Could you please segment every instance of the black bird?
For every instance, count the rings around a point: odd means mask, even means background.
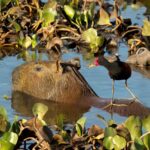
[[[95,56],[97,56],[94,63],[95,63],[96,66],[100,65],[104,66],[108,70],[110,78],[112,79],[112,97],[111,104],[108,106],[116,105],[118,104],[114,104],[114,81],[117,80],[125,80],[125,86],[126,88],[135,100],[137,100],[136,96],[132,93],[128,86],[127,81],[131,76],[131,70],[130,66],[126,63],[120,60],[119,56],[118,55],[117,53],[116,56],[116,60],[115,60],[111,62],[108,61],[104,56],[104,51],[100,52]]]

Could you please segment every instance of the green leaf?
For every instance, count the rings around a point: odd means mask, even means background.
[[[3,95],[3,99],[8,100],[11,98],[7,95]]]
[[[88,15],[90,18],[90,19],[94,18],[95,5],[95,2],[92,3],[91,2],[88,10]]]
[[[72,0],[70,4],[70,6],[76,7],[77,8],[79,4],[79,0]]]
[[[142,35],[145,36],[150,36],[150,29],[149,31],[150,27],[150,20],[149,22],[146,18],[145,20],[144,18],[143,23],[144,24],[142,30]]]
[[[76,123],[76,130],[78,135],[81,136],[82,136],[84,128],[85,128],[86,118],[87,117],[83,117],[79,119]]]
[[[45,105],[41,103],[38,103],[34,104],[34,105],[32,109],[32,113],[33,111],[34,116],[38,116],[39,119],[43,119],[44,115],[47,113],[48,109],[49,108]]]
[[[129,130],[131,137],[132,140],[136,140],[135,139],[140,137],[142,134],[142,124],[141,119],[137,116],[130,116],[125,122],[125,127]]]
[[[125,148],[126,144],[127,144],[125,138],[122,137],[118,135],[115,135],[113,138],[113,142],[115,146],[117,149],[121,149]]]
[[[13,25],[17,33],[18,32],[22,29],[21,28],[20,26],[17,22],[13,22]]]
[[[98,114],[97,117],[103,122],[105,126],[108,126],[107,122],[104,117]]]
[[[64,125],[64,122],[65,118],[64,114],[59,114],[56,119],[56,122],[58,123],[56,123],[60,129],[63,129]]]
[[[113,137],[109,136],[110,137],[105,137],[103,141],[103,144],[106,149],[112,150],[114,147],[113,141]]]
[[[115,121],[111,119],[108,121],[108,126],[111,126],[115,124],[116,125]]]
[[[65,5],[64,8],[64,10],[67,16],[71,19],[73,19],[74,15],[75,15],[75,11],[71,6],[67,5]]]
[[[146,117],[142,120],[142,124],[145,130],[150,132],[150,115]]]
[[[4,108],[1,104],[0,107],[0,116],[4,117],[3,118],[3,119],[8,120],[7,112],[5,108],[5,106]]]
[[[28,35],[26,35],[22,42],[22,46],[26,49],[30,46],[31,46],[32,40]]]
[[[1,9],[5,8],[11,1],[12,0],[0,0],[0,5]]]
[[[49,26],[50,23],[54,22],[57,15],[57,11],[55,9],[51,8],[47,8],[43,10],[42,16],[44,20],[44,22],[42,24],[43,27],[45,27]]]
[[[14,145],[11,143],[2,139],[0,139],[0,150],[14,150]]]
[[[83,132],[83,130],[80,124],[76,123],[76,129],[78,136],[82,136]]]
[[[105,127],[104,136],[107,137],[112,136],[112,137],[116,135],[117,134],[116,129],[115,129],[111,127],[107,127],[106,129]]]
[[[137,138],[134,143],[134,145],[136,149],[137,150],[145,150],[145,147],[143,141],[139,138]]]
[[[98,47],[101,47],[103,45],[104,41],[104,37],[100,36],[97,35],[97,30],[93,28],[89,28],[89,29],[83,32],[81,36],[82,36],[82,39],[86,42],[90,44],[90,49],[91,47],[92,52],[94,52],[94,53],[98,51]]]
[[[143,137],[143,142],[147,150],[150,150],[150,134],[147,134],[147,135]]]
[[[32,35],[32,40],[31,45],[32,43],[32,48],[35,48],[37,45],[37,35],[35,34]]]
[[[12,144],[15,145],[16,145],[16,144],[18,140],[18,135],[14,132],[5,132],[2,138],[3,140],[7,141]]]

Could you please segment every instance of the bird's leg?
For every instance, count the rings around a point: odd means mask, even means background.
[[[129,88],[127,82],[127,80],[125,80],[125,86],[128,91],[134,99],[133,102],[136,101],[140,102],[141,103],[139,100],[133,93]]]
[[[111,113],[112,115],[112,106],[116,104],[113,104],[114,100],[114,80],[112,80],[112,98],[110,104],[109,104],[102,108],[105,109],[109,107],[110,107]]]
[[[114,84],[114,80],[112,80],[112,98],[110,104],[109,104],[102,108],[105,109],[109,107],[110,107],[110,112],[112,117],[113,112],[112,111],[112,107],[114,106],[121,107],[128,106],[125,104],[115,104],[114,101],[114,90],[115,92]]]
[[[112,94],[111,105],[113,105],[114,99],[114,80],[112,80]]]

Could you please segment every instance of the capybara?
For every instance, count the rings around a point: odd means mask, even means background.
[[[22,65],[15,68],[12,74],[12,83],[13,91],[16,91],[21,92],[39,99],[51,100],[52,101],[58,102],[73,103],[85,96],[96,96],[96,94],[88,84],[82,76],[77,69],[80,65],[76,66],[72,63],[60,63],[58,67],[58,64],[54,61],[43,61],[38,63],[32,62],[26,63]]]

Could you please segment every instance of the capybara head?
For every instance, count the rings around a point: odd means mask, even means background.
[[[59,65],[54,61],[50,62],[44,61],[36,63],[32,62],[26,63],[14,69],[12,76],[13,91],[16,91],[21,92],[39,99],[42,99],[49,100],[57,102],[65,102],[72,103],[84,96],[94,96],[95,94],[91,89],[77,69],[72,66],[65,66],[64,63]]]

